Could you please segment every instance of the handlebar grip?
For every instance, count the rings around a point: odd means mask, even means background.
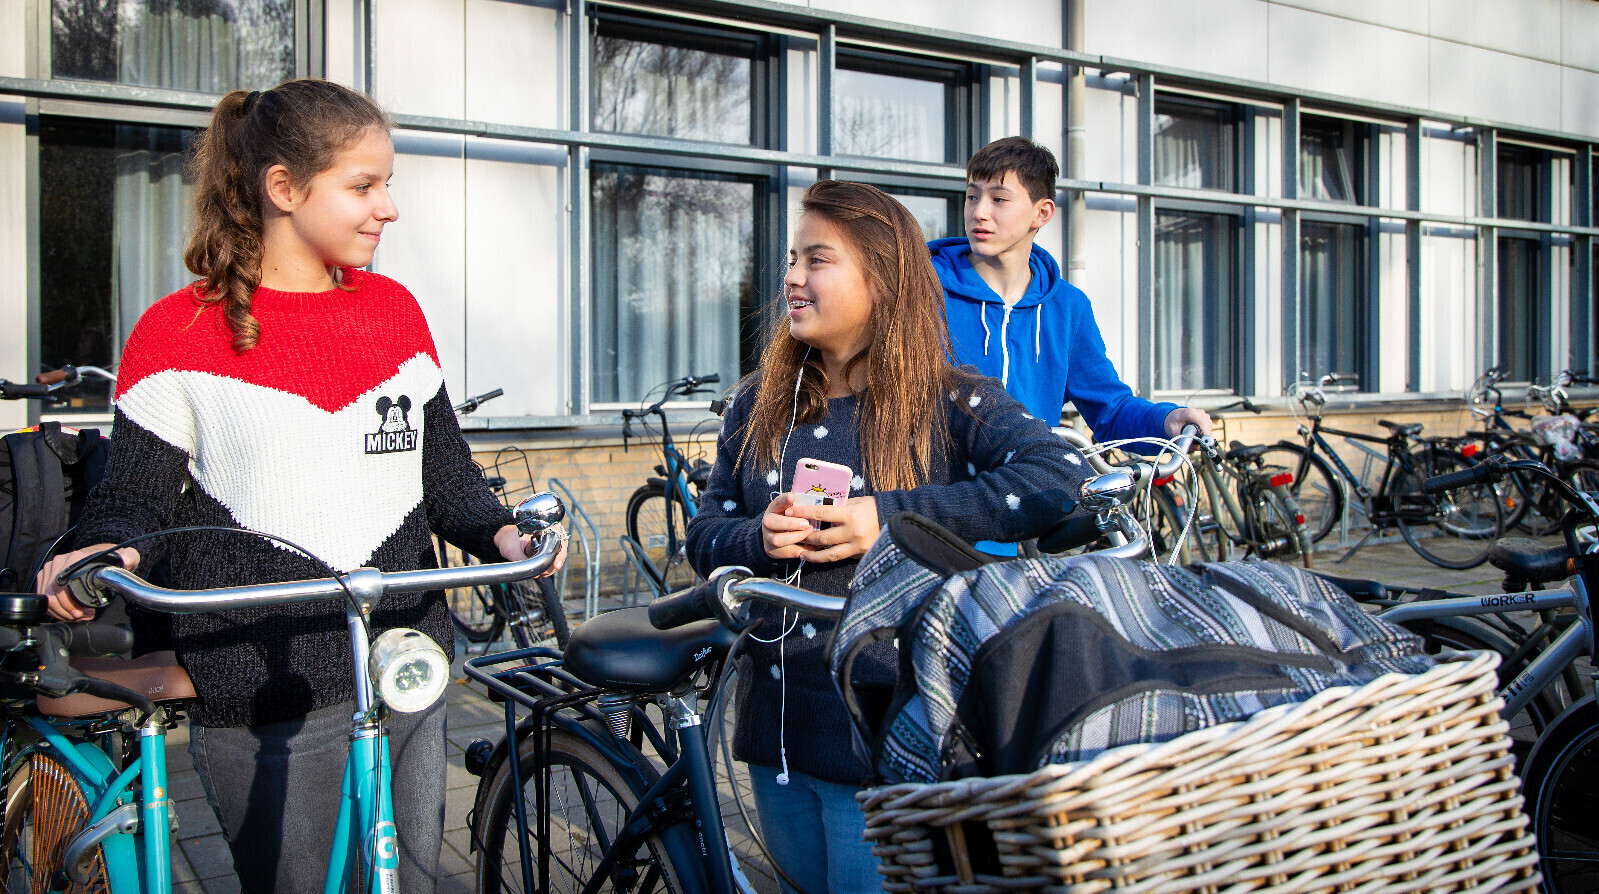
[[[47,397],[53,393],[51,386],[39,384],[11,383],[4,383],[3,393],[7,399],[15,399]]]
[[[1494,481],[1501,477],[1499,466],[1490,460],[1477,465],[1457,471],[1427,478],[1422,484],[1423,491],[1429,494],[1436,494],[1475,484]]]
[[[716,617],[710,601],[717,598],[714,581],[703,581],[690,588],[658,598],[651,602],[648,609],[649,620],[656,629],[665,630],[683,626],[690,623]]]
[[[37,374],[33,380],[36,384],[48,386],[63,382],[76,377],[76,370],[69,365],[60,369]]]
[[[62,629],[63,641],[68,654],[75,657],[108,656],[131,651],[133,644],[133,633],[127,625],[89,622],[85,623],[55,625]]]
[[[1088,545],[1098,540],[1103,535],[1096,514],[1088,512],[1083,512],[1069,517],[1046,533],[1038,539],[1038,549],[1045,553],[1058,553]]]
[[[713,373],[706,376],[698,377],[698,382],[702,384],[715,384],[720,382],[719,373]]]

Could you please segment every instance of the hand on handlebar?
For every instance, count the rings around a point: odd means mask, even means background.
[[[494,542],[502,557],[509,562],[516,562],[533,556],[536,551],[536,534],[520,534],[515,524],[502,527],[494,536]],[[567,554],[567,536],[563,530],[561,536],[561,546],[550,566],[536,577],[549,577],[559,572],[563,565]]]
[[[65,554],[55,556],[47,561],[36,577],[36,592],[48,598],[48,610],[51,616],[64,621],[88,621],[96,615],[95,609],[80,602],[68,591],[67,587],[56,582],[57,575],[82,559],[111,547],[116,544],[106,543],[87,547]],[[140,556],[137,550],[127,546],[116,553],[130,572],[138,567]]]
[[[1209,436],[1213,435],[1213,421],[1207,412],[1201,409],[1189,407],[1180,407],[1169,412],[1164,419],[1164,430],[1167,438],[1175,438],[1181,433],[1184,426],[1188,424],[1196,425],[1199,429],[1200,436]]]

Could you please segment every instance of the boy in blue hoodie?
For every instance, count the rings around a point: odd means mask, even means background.
[[[1007,137],[986,145],[969,160],[965,210],[966,235],[929,242],[932,260],[946,292],[946,312],[955,359],[1002,381],[1008,393],[1051,426],[1059,424],[1064,403],[1071,400],[1099,441],[1175,435],[1190,421],[1210,435],[1211,419],[1204,411],[1167,402],[1153,403],[1134,395],[1109,360],[1087,296],[1062,278],[1056,261],[1033,240],[1056,212],[1053,198],[1059,167],[1050,150],[1022,137]]]

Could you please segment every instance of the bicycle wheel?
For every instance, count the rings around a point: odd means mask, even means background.
[[[1576,490],[1591,493],[1599,493],[1599,462],[1588,460],[1580,460],[1565,463],[1561,472],[1562,478]],[[1577,536],[1580,544],[1591,545],[1595,539],[1599,539],[1599,527],[1590,524],[1577,529]]]
[[[527,582],[518,582],[501,586],[497,589],[505,607],[513,637],[519,647],[542,646],[564,649],[570,636],[570,628],[559,592],[551,576]]]
[[[1442,655],[1463,652],[1485,651],[1496,652],[1506,659],[1514,652],[1515,646],[1502,636],[1477,620],[1461,616],[1405,622],[1400,625],[1422,637],[1425,649],[1429,654]],[[1533,697],[1525,708],[1509,721],[1509,733],[1518,764],[1525,760],[1539,736],[1560,713],[1561,705],[1555,689],[1559,684],[1555,683]],[[1512,665],[1506,660],[1499,666],[1498,675],[1501,688],[1524,670],[1527,662],[1523,661]]]
[[[1294,476],[1294,480],[1288,486],[1300,512],[1304,514],[1313,542],[1320,542],[1336,527],[1344,512],[1344,494],[1331,468],[1323,458],[1300,445],[1284,443],[1271,446],[1261,457],[1262,464],[1286,467]]]
[[[1441,567],[1453,569],[1469,569],[1485,562],[1491,543],[1503,533],[1503,508],[1498,494],[1490,484],[1480,483],[1433,495],[1425,494],[1420,487],[1423,480],[1467,467],[1468,461],[1444,449],[1423,446],[1412,453],[1416,477],[1403,468],[1395,473],[1390,491],[1398,527],[1402,537],[1418,555]]]
[[[1282,541],[1282,548],[1272,550],[1272,555],[1290,558],[1297,556],[1305,568],[1313,567],[1313,539],[1307,535],[1303,544],[1300,537],[1302,512],[1294,501],[1290,489],[1285,485],[1264,489],[1257,505],[1261,518],[1261,526],[1267,543]],[[1308,518],[1304,530],[1308,531]]]
[[[89,805],[81,787],[65,765],[49,754],[36,752],[11,775],[5,786],[5,814],[3,831],[0,835],[0,889],[9,894],[33,894],[50,889],[53,881],[62,868],[65,847],[88,823]],[[74,894],[110,891],[103,853],[97,848],[93,853],[89,885],[69,884],[66,890]]]
[[[563,894],[584,890],[638,797],[607,757],[576,736],[558,728],[551,732],[547,754],[551,771],[549,794],[549,892]],[[473,829],[478,853],[475,890],[481,894],[524,890],[513,798],[522,798],[529,824],[530,847],[538,847],[537,769],[532,736],[522,740],[519,750],[522,791],[512,788],[509,761],[503,763],[493,780]],[[651,835],[641,840],[633,853],[618,856],[610,879],[599,890],[643,894],[686,891],[658,836]],[[532,861],[535,877],[538,870],[537,850],[533,850]]]
[[[1544,891],[1553,894],[1591,894],[1599,891],[1599,824],[1594,823],[1594,812],[1599,806],[1599,708],[1592,696],[1574,705],[1554,723],[1536,749],[1523,778],[1523,793],[1530,801],[1528,808],[1537,844]]]
[[[676,499],[668,499],[665,489],[658,484],[647,484],[634,492],[629,500],[626,517],[627,533],[641,546],[648,561],[657,569],[670,593],[694,584],[695,575],[686,560],[686,533],[688,517],[684,506]],[[668,525],[668,512],[672,514],[670,531]]]

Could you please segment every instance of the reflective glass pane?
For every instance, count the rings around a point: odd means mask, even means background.
[[[1301,121],[1300,188],[1301,198],[1357,203],[1362,201],[1360,170],[1360,130],[1363,126],[1354,122],[1305,116]]]
[[[599,402],[637,401],[656,385],[685,375],[718,373],[724,386],[736,381],[741,371],[740,342],[754,344],[756,181],[719,175],[595,164],[592,169],[591,190],[593,211],[592,400]]]
[[[115,367],[128,332],[146,306],[196,279],[186,269],[181,256],[190,230],[192,185],[184,176],[184,152],[193,132],[175,128],[116,125],[72,119],[45,119],[40,130],[40,288],[41,360],[51,368],[67,364]],[[97,381],[78,387],[67,410],[105,411],[108,394],[105,386]]]
[[[955,235],[961,235],[961,228],[955,217],[958,198],[951,196],[916,194],[885,190],[903,204],[919,222],[926,240],[930,241]]]
[[[835,74],[835,106],[833,130],[833,152],[842,155],[867,156],[942,163],[948,160],[947,127],[950,85],[942,82],[884,73],[840,69]]]
[[[596,130],[729,143],[748,144],[752,142],[752,58],[715,51],[704,46],[672,45],[601,30],[594,36],[591,126]]]
[[[1237,382],[1236,332],[1240,322],[1236,282],[1237,220],[1229,215],[1182,212],[1158,212],[1156,218],[1155,273],[1155,318],[1152,325],[1155,343],[1154,389],[1188,391],[1203,388],[1235,389]]]
[[[1364,261],[1365,226],[1305,220],[1302,224],[1301,288],[1304,304],[1301,326],[1302,338],[1299,365],[1284,372],[1293,380],[1302,379],[1301,372],[1315,379],[1332,372],[1357,376],[1363,384],[1367,379],[1363,361],[1367,339]]]
[[[1232,108],[1157,100],[1154,126],[1155,185],[1234,191],[1237,160],[1234,115]]]
[[[1544,171],[1542,151],[1528,147],[1501,148],[1497,156],[1498,217],[1534,221],[1545,221],[1547,215],[1542,194]]]
[[[1549,326],[1546,309],[1539,297],[1538,269],[1543,260],[1538,240],[1502,236],[1498,241],[1498,364],[1504,367],[1510,381],[1547,380],[1550,372],[1544,347]]]
[[[220,94],[233,89],[267,89],[294,75],[294,0],[51,0],[51,68],[53,77],[114,82]]]

